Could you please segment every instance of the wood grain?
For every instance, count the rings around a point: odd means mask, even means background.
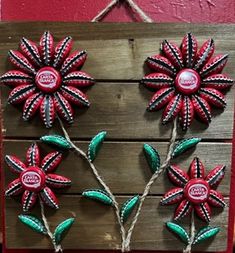
[[[107,140],[104,144],[95,162],[98,169],[111,189],[118,197],[118,202],[122,204],[129,195],[141,194],[145,185],[151,174],[143,154],[142,148],[144,142],[150,143],[159,150],[162,160],[166,154],[167,142],[170,136],[171,125],[161,126],[161,111],[153,113],[144,111],[153,93],[139,84],[139,80],[149,72],[144,63],[147,56],[158,53],[160,44],[163,39],[174,40],[179,45],[185,33],[191,31],[197,36],[200,46],[208,37],[214,37],[216,45],[216,53],[229,53],[230,59],[225,71],[234,78],[235,48],[232,46],[235,40],[235,25],[153,24],[105,24],[51,23],[44,22],[32,23],[0,23],[1,36],[0,41],[0,74],[12,68],[7,61],[7,50],[12,49],[17,49],[19,41],[22,36],[38,41],[42,31],[49,30],[54,34],[55,42],[70,34],[74,39],[74,48],[87,49],[89,58],[83,68],[98,81],[94,86],[86,91],[92,104],[89,110],[75,110],[75,123],[71,126],[66,126],[70,135],[82,149],[86,149],[89,140],[99,131],[104,130],[108,132]],[[61,206],[58,211],[46,210],[50,225],[54,228],[61,221],[72,216],[76,216],[77,220],[70,232],[63,242],[64,248],[79,249],[120,249],[120,241],[118,228],[114,218],[113,210],[100,204],[81,198],[81,192],[87,188],[99,187],[86,163],[71,152],[64,154],[65,158],[56,173],[72,178],[73,186],[66,191],[57,191]],[[173,161],[186,170],[194,156],[199,156],[204,163],[207,171],[212,169],[216,164],[224,164],[228,167],[226,175],[218,189],[226,196],[229,196],[229,190],[231,171],[231,146],[233,122],[233,89],[227,93],[227,107],[224,112],[214,109],[212,122],[208,128],[201,123],[195,120],[187,133],[182,133],[179,129],[178,138],[189,137],[203,137],[202,141],[195,150],[191,150]],[[173,186],[164,174],[154,185],[144,207],[133,236],[132,248],[146,250],[181,250],[183,246],[174,236],[165,229],[164,222],[172,219],[174,207],[169,208],[159,206],[160,196]],[[48,133],[61,133],[58,123],[50,130],[45,129],[38,116],[30,122],[24,122],[21,118],[22,110],[21,106],[15,107],[6,104],[10,88],[1,85],[1,99],[3,115],[4,154],[14,154],[23,159],[27,148],[31,142]],[[17,216],[21,211],[19,198],[13,200],[6,198],[6,240],[8,248],[21,249],[25,248],[34,249],[47,249],[52,247],[46,239],[31,231],[18,221]],[[209,241],[194,249],[200,251],[222,251],[226,249],[228,207],[222,212],[214,211],[211,225],[221,226],[222,230],[215,240]],[[5,185],[15,178],[4,164],[5,180]],[[43,155],[53,149],[40,143]],[[184,218],[183,224],[188,228],[189,220]],[[197,227],[205,225],[196,220]],[[32,213],[39,213],[38,205]]]
[[[114,218],[114,214],[112,208],[99,203],[76,196],[61,196],[59,200],[63,204],[57,213],[48,209],[46,211],[51,228],[55,228],[58,223],[69,217],[76,217],[76,221],[67,236],[63,241],[63,248],[68,249],[120,249],[120,240],[118,228]],[[132,249],[153,250],[166,250],[171,251],[182,250],[183,244],[172,235],[164,226],[165,222],[171,220],[175,206],[165,207],[159,205],[160,197],[148,197],[142,211],[139,221],[133,234]],[[15,201],[7,199],[6,204],[7,211],[6,216],[6,246],[10,248],[18,248],[45,249],[52,248],[47,239],[39,234],[32,232],[17,220],[17,215],[20,214],[19,204]],[[227,230],[228,208],[221,212],[217,209],[213,209],[213,217],[211,225],[221,226],[221,231],[214,240],[209,240],[195,247],[196,251],[225,251],[227,242]],[[189,221],[187,217],[180,223],[188,229]],[[197,229],[206,225],[196,219]],[[123,203],[129,196],[124,197],[118,197],[118,202]],[[33,212],[39,214],[38,209]]]
[[[0,24],[0,31],[5,34],[0,38],[0,72],[4,72],[10,68],[7,62],[7,50],[12,49],[17,49],[20,37],[25,36],[38,41],[41,33],[46,29],[52,30],[56,41],[69,34],[75,39],[74,47],[88,50],[89,57],[83,69],[92,75],[95,79],[104,80],[124,80],[119,84],[107,83],[97,83],[88,93],[93,106],[87,111],[82,111],[76,115],[75,123],[69,128],[71,136],[87,138],[93,135],[100,129],[108,129],[110,138],[128,138],[165,139],[169,137],[169,128],[160,124],[161,112],[153,113],[146,113],[145,109],[153,93],[138,85],[138,83],[133,84],[125,83],[125,81],[140,80],[148,71],[144,63],[147,56],[158,53],[160,42],[167,38],[180,44],[184,34],[189,31],[194,32],[200,44],[209,37],[213,37],[216,42],[216,53],[227,53],[231,56],[225,71],[235,78],[233,67],[235,63],[235,50],[231,46],[235,38],[235,26],[230,25],[214,26],[183,24],[174,25],[138,24],[132,25],[118,24],[90,24],[46,23],[32,23],[30,27],[35,29],[29,29],[27,22],[17,24]],[[195,121],[188,132],[187,136],[198,134],[204,138],[232,139],[233,94],[231,90],[228,95],[228,106],[224,113],[217,110],[209,128],[202,124]],[[5,123],[6,137],[36,137],[47,131],[43,127],[34,127],[40,124],[38,119],[29,124],[21,119],[20,112],[11,106],[6,106],[6,101],[9,91],[4,88],[2,98]],[[54,131],[58,131],[56,126]]]
[[[89,138],[102,130],[108,131],[107,139],[128,139],[137,140],[141,139],[148,140],[165,140],[169,138],[171,127],[171,122],[167,125],[162,125],[161,120],[162,111],[152,112],[147,112],[146,107],[153,93],[136,83],[96,83],[87,93],[91,102],[91,106],[88,110],[84,109],[76,110],[75,115],[75,123],[67,127],[70,136],[78,139],[85,138]],[[2,87],[2,104],[4,123],[4,134],[6,138],[18,138],[22,137],[27,138],[38,138],[44,134],[61,132],[58,122],[50,130],[46,129],[38,115],[30,122],[23,121],[22,116],[22,110],[21,106],[15,107],[6,103],[9,91],[9,87]],[[208,126],[196,120],[195,119],[187,133],[185,133],[179,130],[179,137],[194,137],[199,136],[205,139],[232,139],[233,119],[233,89],[227,95],[227,108],[223,111],[213,108],[213,116],[211,124]]]
[[[97,168],[107,183],[115,194],[129,194],[142,193],[145,186],[151,175],[151,173],[143,153],[143,143],[139,142],[105,142],[98,155],[95,161]],[[171,162],[183,167],[182,169],[187,170],[193,158],[197,155],[203,162],[207,172],[217,165],[222,164],[227,166],[226,175],[218,189],[226,195],[229,195],[231,168],[231,144],[227,143],[200,143],[197,148],[189,151]],[[73,185],[65,192],[76,194],[81,192],[88,188],[99,188],[99,186],[86,162],[71,152],[64,155],[64,160],[58,168],[56,173],[66,176],[72,179]],[[13,154],[24,160],[26,151],[32,142],[28,141],[4,141],[4,154]],[[151,190],[151,194],[162,194],[174,186],[164,174],[154,185]],[[157,148],[163,161],[166,155],[167,147],[167,143],[162,143],[154,142],[150,144]],[[10,172],[5,164],[5,178],[6,184],[15,178],[14,174]],[[45,145],[39,144],[42,151],[42,156],[53,150]],[[78,146],[85,150],[87,149],[88,143],[81,142],[76,142]]]

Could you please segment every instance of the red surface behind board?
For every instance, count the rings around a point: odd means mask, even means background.
[[[101,10],[112,0],[62,0],[58,1],[54,0],[47,1],[43,0],[0,0],[1,16],[1,21],[86,21],[90,21]],[[159,1],[153,0],[134,0],[155,22],[176,22],[199,23],[235,23],[235,0],[157,0]],[[225,253],[231,253],[233,244],[233,232],[235,201],[235,135],[234,133],[233,145],[232,178],[231,182],[230,209],[229,226],[228,249]],[[138,15],[134,14],[126,4],[119,4],[104,19],[104,21],[113,22],[126,22],[141,21]],[[38,250],[10,250],[4,249],[3,251],[7,253],[38,253],[44,252],[46,253],[54,251]],[[109,253],[118,251],[94,251],[97,253],[105,252]],[[77,251],[65,251],[68,253]],[[78,251],[81,252],[91,252],[89,251]],[[137,251],[141,253],[145,252]]]

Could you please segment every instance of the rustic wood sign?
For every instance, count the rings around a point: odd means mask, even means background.
[[[231,25],[154,24],[91,24],[61,23],[1,23],[0,28],[1,33],[0,44],[0,70],[2,74],[11,68],[7,61],[7,52],[11,49],[17,49],[19,41],[23,36],[37,42],[41,34],[46,30],[51,30],[56,42],[69,35],[74,38],[74,48],[87,49],[88,57],[83,69],[96,80],[96,84],[87,90],[91,105],[89,110],[76,110],[74,125],[66,126],[66,130],[79,148],[86,150],[91,138],[101,131],[107,131],[107,137],[94,163],[120,204],[134,195],[141,195],[146,184],[151,176],[151,172],[143,153],[143,144],[147,142],[157,149],[161,157],[166,156],[170,135],[171,125],[163,126],[161,122],[161,112],[155,113],[146,112],[147,104],[153,93],[139,84],[140,79],[150,71],[144,63],[147,57],[158,53],[160,43],[166,38],[180,44],[183,36],[188,32],[192,32],[197,38],[200,45],[207,39],[211,37],[216,41],[216,53],[229,53],[229,61],[224,71],[234,78],[235,52],[233,46],[235,39],[235,27]],[[113,209],[108,206],[87,199],[82,196],[83,191],[90,188],[100,188],[85,161],[72,152],[65,152],[63,161],[56,172],[72,179],[72,187],[64,191],[55,191],[60,203],[60,209],[56,211],[46,208],[48,222],[53,229],[67,217],[76,217],[75,221],[69,232],[62,243],[64,249],[94,249],[117,250],[121,248],[121,241],[120,234]],[[224,196],[228,206],[222,210],[213,208],[211,226],[218,226],[222,229],[215,238],[195,246],[196,251],[225,251],[227,246],[229,205],[234,104],[233,99],[233,88],[226,93],[227,106],[225,110],[213,110],[212,115],[212,121],[209,127],[197,121],[193,122],[190,128],[186,133],[178,129],[178,138],[198,137],[202,138],[196,149],[191,149],[173,161],[186,171],[195,156],[201,157],[206,169],[206,174],[218,164],[226,164],[226,174],[218,189]],[[165,222],[172,219],[175,206],[165,207],[159,204],[162,197],[172,186],[164,172],[155,182],[146,200],[132,236],[131,249],[136,250],[182,250],[182,244],[165,228]],[[3,122],[3,155],[12,153],[23,160],[27,149],[33,141],[37,142],[44,156],[53,149],[39,140],[41,136],[49,134],[63,134],[58,122],[49,130],[45,128],[38,116],[29,122],[25,122],[21,117],[22,108],[8,105],[7,100],[10,89],[1,85],[2,118]],[[7,197],[4,204],[4,228],[6,248],[11,249],[51,249],[52,245],[47,239],[39,234],[32,232],[17,219],[18,215],[22,212],[19,198],[12,199]],[[3,184],[4,188],[15,178],[3,161]],[[184,218],[181,224],[189,230],[189,218]],[[33,211],[40,216],[40,208],[37,204]],[[196,218],[197,224],[205,224]],[[129,225],[128,220],[125,226]]]

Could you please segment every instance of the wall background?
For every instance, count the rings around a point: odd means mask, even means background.
[[[3,21],[28,20],[33,21],[37,20],[46,21],[89,21],[112,0],[33,0],[1,0],[1,18]],[[205,22],[216,23],[228,23],[235,22],[235,0],[134,0],[155,22],[194,22],[201,23]],[[140,21],[138,16],[134,15],[126,5],[127,4],[121,4],[111,11],[103,21],[122,22]]]
[[[73,21],[86,22],[90,20],[112,0],[32,0],[0,0],[0,20],[5,21]],[[134,0],[155,22],[177,22],[200,23],[235,23],[235,0]],[[106,16],[103,21],[110,22],[132,22],[141,21],[138,16],[134,14],[126,4],[120,4],[112,10],[111,13]],[[232,238],[229,238],[229,245],[231,250]],[[233,174],[232,182],[234,187],[235,178]],[[234,206],[230,208],[234,210]],[[233,157],[235,161],[235,154]],[[13,253],[15,251],[8,251]]]

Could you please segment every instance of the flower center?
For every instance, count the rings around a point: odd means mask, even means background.
[[[209,193],[209,186],[207,182],[205,180],[196,178],[197,179],[191,179],[186,185],[184,189],[184,194],[187,199],[191,202],[195,204],[199,204],[204,202],[208,199]]]
[[[20,180],[22,184],[24,189],[27,190],[35,192],[37,192],[43,189],[45,185],[46,177],[44,172],[39,168],[35,166],[30,166],[24,171],[20,174]]]
[[[61,85],[61,77],[59,72],[52,67],[42,67],[37,73],[35,78],[35,82],[38,88],[42,91],[46,93],[52,93],[56,91]]]
[[[177,90],[186,95],[189,95],[194,93],[199,89],[200,85],[200,77],[198,73],[195,70],[191,69],[182,69],[177,75],[175,81],[175,85],[177,89]]]

